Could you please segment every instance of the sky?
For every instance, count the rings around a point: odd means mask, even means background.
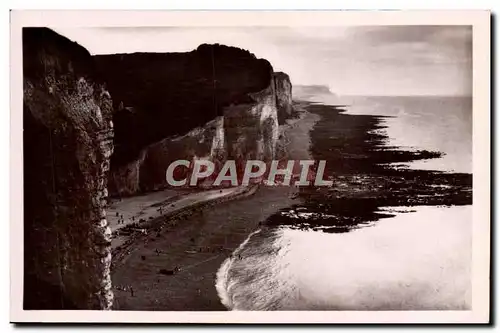
[[[137,52],[184,52],[193,50],[201,43],[219,43],[247,49],[258,57],[269,60],[275,71],[283,71],[289,75],[293,85],[321,84],[329,86],[331,91],[339,95],[472,95],[472,28],[467,26],[333,26],[327,27],[150,27],[53,28],[59,33],[85,47],[92,54],[132,53]]]

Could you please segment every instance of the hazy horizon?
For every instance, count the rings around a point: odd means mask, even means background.
[[[154,27],[52,28],[57,32],[85,47],[92,54],[105,54],[147,52],[186,52],[194,50],[202,43],[216,43],[243,48],[271,63],[275,71],[283,71],[289,75],[293,85],[327,85],[333,93],[344,96],[472,96],[472,28],[468,26],[353,26],[349,27],[239,27],[232,28],[220,27]]]

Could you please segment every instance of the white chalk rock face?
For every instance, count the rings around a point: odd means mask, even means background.
[[[261,160],[268,162],[275,158],[279,133],[278,117],[280,109],[287,110],[284,114],[285,119],[291,112],[291,84],[287,75],[283,73],[276,73],[271,79],[268,86],[263,90],[253,93],[249,93],[249,102],[232,104],[224,108],[223,115],[217,117],[203,125],[192,129],[187,133],[173,137],[167,137],[144,148],[136,159],[120,167],[116,167],[112,172],[110,193],[118,193],[122,195],[130,195],[143,191],[149,191],[159,189],[169,185],[166,180],[165,171],[172,162],[178,160],[209,159],[217,164],[223,164],[226,159],[236,160],[238,167],[244,167],[247,160]],[[277,77],[281,78],[280,84],[276,84]]]
[[[470,205],[449,208],[419,207],[415,212],[398,214],[393,218],[383,219],[370,226],[344,233],[333,234],[314,231],[295,230],[285,227],[258,231],[250,236],[221,267],[217,275],[216,288],[222,302],[228,309],[237,310],[466,310],[471,308],[471,232],[472,210]]]

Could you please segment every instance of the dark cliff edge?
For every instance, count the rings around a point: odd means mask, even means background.
[[[111,234],[105,212],[108,194],[131,195],[164,187],[166,167],[175,159],[209,158],[218,163],[230,158],[244,162],[249,159],[272,159],[275,153],[279,126],[291,112],[291,82],[285,73],[275,73],[267,60],[257,58],[248,51],[221,45],[201,45],[193,52],[164,54],[146,53],[94,56],[81,46],[47,28],[23,28],[23,34],[24,228],[24,309],[110,309],[113,302],[110,275],[111,254],[110,249]]]
[[[105,78],[114,102],[115,151],[112,157],[109,191],[113,195],[131,195],[166,187],[165,171],[171,162],[178,159],[192,160],[199,158],[208,158],[221,163],[228,158],[244,161],[248,159],[272,159],[278,131],[278,117],[282,124],[291,111],[291,82],[285,73],[274,73],[271,65],[266,59],[259,59],[246,50],[217,44],[202,44],[194,51],[182,53],[141,53],[94,56],[101,75]]]
[[[47,28],[23,28],[23,92],[24,222],[24,309],[109,309],[112,302],[110,274],[109,229],[106,222],[104,209],[107,193],[106,186],[109,158],[112,152],[112,131],[111,127],[112,105],[110,96],[97,76],[92,58],[86,49]]]
[[[256,58],[253,54],[237,48],[220,45],[202,44],[194,51],[183,53],[144,53],[105,55],[94,56],[101,72],[105,78],[114,101],[114,106],[117,111],[113,118],[115,126],[115,151],[111,163],[121,165],[137,158],[141,150],[148,145],[161,140],[169,136],[185,134],[195,127],[201,126],[218,116],[223,115],[223,108],[231,104],[251,103],[248,92],[257,92],[266,88],[271,80],[272,68],[268,61]]]
[[[289,77],[286,73],[280,72],[276,72],[274,75],[274,80],[276,95],[277,100],[276,101],[278,113],[278,121],[280,125],[285,123],[286,119],[288,119],[292,114],[292,85]]]

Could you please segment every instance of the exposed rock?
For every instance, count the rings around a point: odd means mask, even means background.
[[[24,104],[23,108],[24,128],[24,309],[110,309],[112,302],[110,271],[110,234],[104,209],[107,195],[107,175],[109,168],[109,159],[113,149],[112,138],[112,102],[109,94],[95,73],[92,57],[84,48],[46,28],[23,28]]]
[[[279,124],[284,124],[286,119],[290,117],[292,113],[292,85],[289,77],[287,74],[280,72],[275,72],[273,76],[275,87],[277,101],[276,99],[276,103],[278,112],[278,118]]]
[[[147,149],[143,149],[137,159],[120,167],[116,167],[110,172],[109,185],[109,190],[111,195],[118,193],[118,194],[123,195],[131,195],[137,193],[141,191],[140,180],[140,172],[142,164],[146,156]]]
[[[224,115],[225,120],[224,125],[226,136],[228,158],[243,162],[238,165],[243,166],[247,160],[251,160],[255,159],[267,161],[271,160],[274,156],[278,134],[278,112],[276,102],[276,93],[273,80],[266,89],[250,95],[255,102],[250,104],[243,104],[230,106],[225,110]]]

